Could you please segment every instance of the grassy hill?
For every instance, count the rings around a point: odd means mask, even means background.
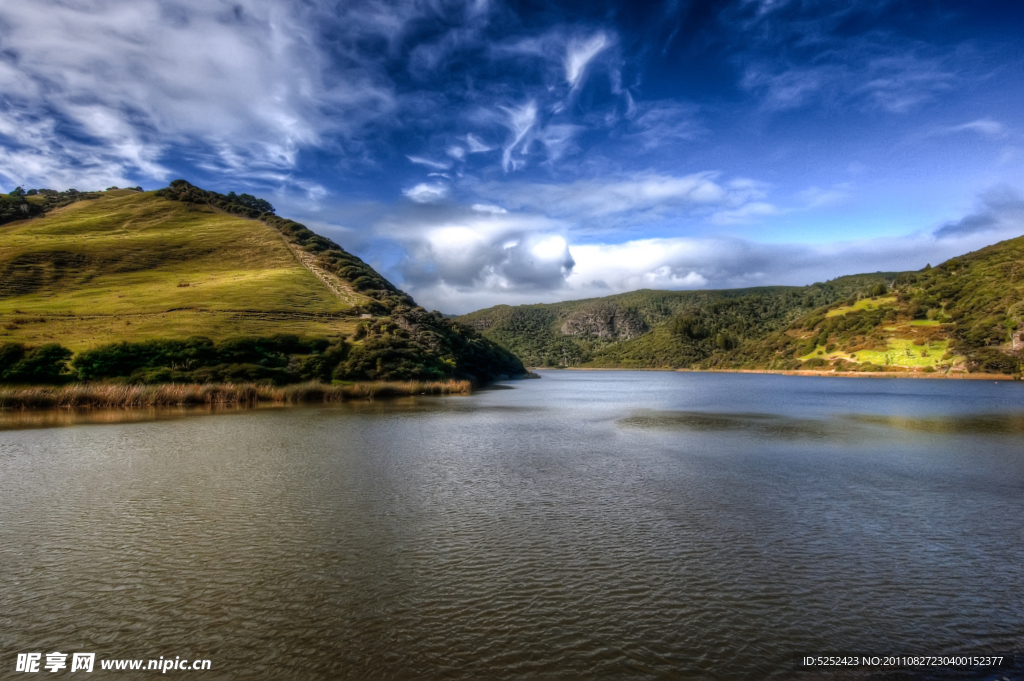
[[[1024,324],[1024,241],[1023,237],[1000,243],[919,272],[869,274],[844,277],[806,287],[772,287],[718,291],[645,291],[552,305],[497,306],[458,318],[514,351],[530,366],[871,371],[1020,374]]]
[[[355,256],[298,223],[275,215],[268,204],[253,197],[216,194],[179,180],[160,191],[53,192],[5,199],[9,216],[31,216],[0,225],[0,383],[58,382],[62,380],[122,380],[133,382],[256,380],[283,383],[305,380],[435,380],[452,378],[484,380],[524,372],[515,356],[454,321],[426,311]]]
[[[269,335],[280,333],[338,338],[352,333],[357,320],[341,313],[370,299],[347,289],[337,296],[300,262],[277,230],[261,222],[221,212],[208,205],[191,205],[145,192],[116,190],[57,209],[40,218],[0,226],[0,341],[34,344],[57,341],[75,352],[109,342],[204,336],[218,341],[240,335]]]

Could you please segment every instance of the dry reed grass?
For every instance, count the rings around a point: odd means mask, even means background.
[[[450,380],[434,382],[378,382],[335,385],[312,382],[280,387],[251,384],[172,384],[150,385],[82,384],[55,387],[0,388],[0,409],[93,408],[132,408],[162,406],[217,405],[235,404],[250,405],[260,402],[285,403],[324,402],[429,394],[434,395],[470,393],[471,382]]]

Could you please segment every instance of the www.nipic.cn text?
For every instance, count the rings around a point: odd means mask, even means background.
[[[51,653],[18,653],[14,671],[29,673],[47,672],[54,673],[65,671],[70,672],[93,672],[96,668],[96,653],[64,653],[56,651]],[[98,668],[105,671],[152,671],[164,673],[171,671],[205,671],[211,669],[211,661],[182,659],[179,655],[173,658],[161,656],[157,659],[102,659],[98,661]]]

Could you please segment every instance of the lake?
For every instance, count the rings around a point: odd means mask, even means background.
[[[1024,664],[1024,384],[1009,382],[824,378],[700,373],[548,371],[541,380],[510,382],[472,395],[218,412],[161,411],[0,415],[0,676],[14,675],[16,653],[92,651],[101,658],[211,659],[206,679],[612,679],[1023,678]],[[965,670],[799,670],[801,657],[835,655],[1004,655],[1001,668]]]

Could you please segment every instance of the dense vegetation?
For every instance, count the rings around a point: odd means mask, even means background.
[[[19,220],[36,217],[50,211],[78,201],[98,198],[101,194],[93,192],[80,192],[74,188],[59,192],[49,189],[32,189],[25,191],[22,187],[18,187],[6,195],[0,194],[0,225]]]
[[[137,343],[119,342],[101,346],[75,354],[56,343],[32,348],[18,343],[0,344],[0,382],[19,384],[60,384],[70,382],[116,381],[135,384],[248,382],[281,386],[306,381],[429,381],[453,379],[486,380],[525,372],[513,355],[470,333],[439,334],[429,328],[419,335],[397,326],[391,317],[365,322],[357,335],[361,343],[285,335],[235,338],[217,343],[207,338],[195,337],[182,340],[154,340]],[[398,319],[415,319],[429,323],[433,314],[420,310],[402,310]],[[425,339],[432,340],[435,346],[424,346]]]
[[[502,306],[481,310],[459,318],[516,353],[530,366],[687,367],[720,351],[735,348],[745,340],[760,337],[783,326],[801,314],[849,296],[895,276],[892,272],[846,277],[808,287],[768,287],[715,291],[660,291],[644,290],[602,298],[546,305]]]
[[[28,218],[36,216],[42,212],[41,208],[27,200],[24,195],[13,191],[10,195],[0,195],[0,224]]]
[[[888,298],[877,297],[877,305],[860,307],[850,300],[845,308],[832,309],[800,319],[783,332],[772,335],[756,345],[747,345],[730,356],[718,358],[722,366],[793,364],[795,358],[804,358],[802,367],[877,370],[900,363],[893,358],[903,352],[931,361],[916,362],[926,371],[959,369],[974,372],[1017,374],[1021,372],[1021,337],[1024,325],[1024,237],[1005,241],[920,271],[903,273],[893,280]],[[884,291],[872,290],[876,297]]]
[[[0,382],[11,383],[44,384],[62,383],[69,375],[68,361],[73,353],[57,344],[48,344],[30,349],[19,343],[7,343],[0,345]]]

